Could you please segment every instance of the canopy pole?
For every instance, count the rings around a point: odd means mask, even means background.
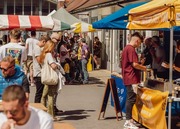
[[[33,0],[31,0],[31,15],[33,15]]]
[[[16,15],[16,0],[14,0],[14,15]]]
[[[169,93],[171,96],[169,96],[169,99],[168,104],[169,102],[168,111],[168,129],[171,129],[171,112],[172,100],[172,83],[173,85],[172,81],[172,77],[173,73],[172,75],[173,65],[173,26],[170,30],[170,57],[169,62],[170,62],[169,77],[169,92],[171,93]]]
[[[24,0],[22,0],[22,15],[26,14],[24,12]]]

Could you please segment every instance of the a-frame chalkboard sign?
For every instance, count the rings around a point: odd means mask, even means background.
[[[107,84],[106,86],[103,100],[100,112],[98,119],[99,121],[102,111],[103,113],[103,119],[105,114],[105,113],[108,101],[108,99],[111,91],[111,93],[114,104],[115,111],[117,120],[119,120],[118,113],[120,113],[122,119],[122,116],[123,118],[122,113],[119,100],[117,92],[116,84],[114,79],[112,78],[111,78],[107,80]]]

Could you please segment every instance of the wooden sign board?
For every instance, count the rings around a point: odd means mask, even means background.
[[[112,79],[108,79],[107,81],[107,85],[106,86],[103,100],[100,112],[98,119],[99,121],[102,111],[103,113],[103,118],[104,118],[107,105],[110,93],[111,92],[112,97],[114,104],[115,111],[117,120],[119,120],[118,114],[119,112],[122,118],[122,113],[119,101],[119,99],[116,86],[115,80],[111,78]]]

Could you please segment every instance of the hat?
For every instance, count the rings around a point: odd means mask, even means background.
[[[60,39],[61,37],[59,36],[61,35],[55,32],[53,32],[51,36],[51,39]]]

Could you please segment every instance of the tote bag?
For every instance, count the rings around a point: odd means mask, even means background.
[[[51,67],[48,63],[46,57],[45,59],[45,63],[42,68],[41,71],[41,83],[45,85],[57,85],[59,80],[57,72],[51,68]]]

